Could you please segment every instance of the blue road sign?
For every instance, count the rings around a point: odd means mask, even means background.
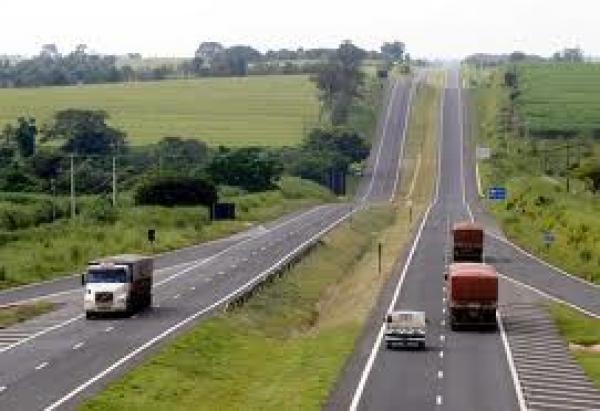
[[[490,187],[488,193],[488,198],[491,200],[505,200],[506,198],[506,188],[504,187]]]

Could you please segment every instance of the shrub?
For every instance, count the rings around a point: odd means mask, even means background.
[[[206,180],[199,178],[178,176],[180,177],[157,177],[146,181],[139,186],[135,193],[135,202],[139,205],[158,205],[170,207],[180,205],[202,205],[209,206],[217,201],[217,190],[214,184]]]

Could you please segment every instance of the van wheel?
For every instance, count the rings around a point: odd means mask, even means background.
[[[93,317],[93,313],[88,311],[86,311],[85,314],[86,319],[92,319]]]

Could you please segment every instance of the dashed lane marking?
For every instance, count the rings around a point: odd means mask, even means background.
[[[1,394],[5,391],[7,390],[7,386],[0,386],[0,394]]]
[[[437,395],[436,398],[436,405],[441,406],[439,405],[443,405],[442,404],[443,399],[441,395]]]
[[[106,332],[110,332],[115,329],[114,328],[113,326],[112,326],[110,326],[106,328],[105,331]]]
[[[439,370],[437,374],[437,378],[439,379],[443,379],[444,374],[443,371],[444,370]]]
[[[83,348],[84,342],[80,342],[76,344],[72,347],[73,350],[77,350],[81,348],[82,346]]]
[[[44,362],[40,364],[35,367],[35,370],[40,370],[47,367],[49,364],[48,362]]]

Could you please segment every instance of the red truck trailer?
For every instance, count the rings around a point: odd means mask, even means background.
[[[484,232],[483,227],[477,223],[465,222],[456,222],[452,228],[453,246],[453,261],[458,262],[464,261],[467,262],[482,262],[483,260]]]
[[[489,327],[496,327],[496,313],[498,298],[498,276],[494,267],[486,264],[476,263],[455,263],[450,265],[447,292],[447,298],[450,326],[454,330],[462,326]]]

